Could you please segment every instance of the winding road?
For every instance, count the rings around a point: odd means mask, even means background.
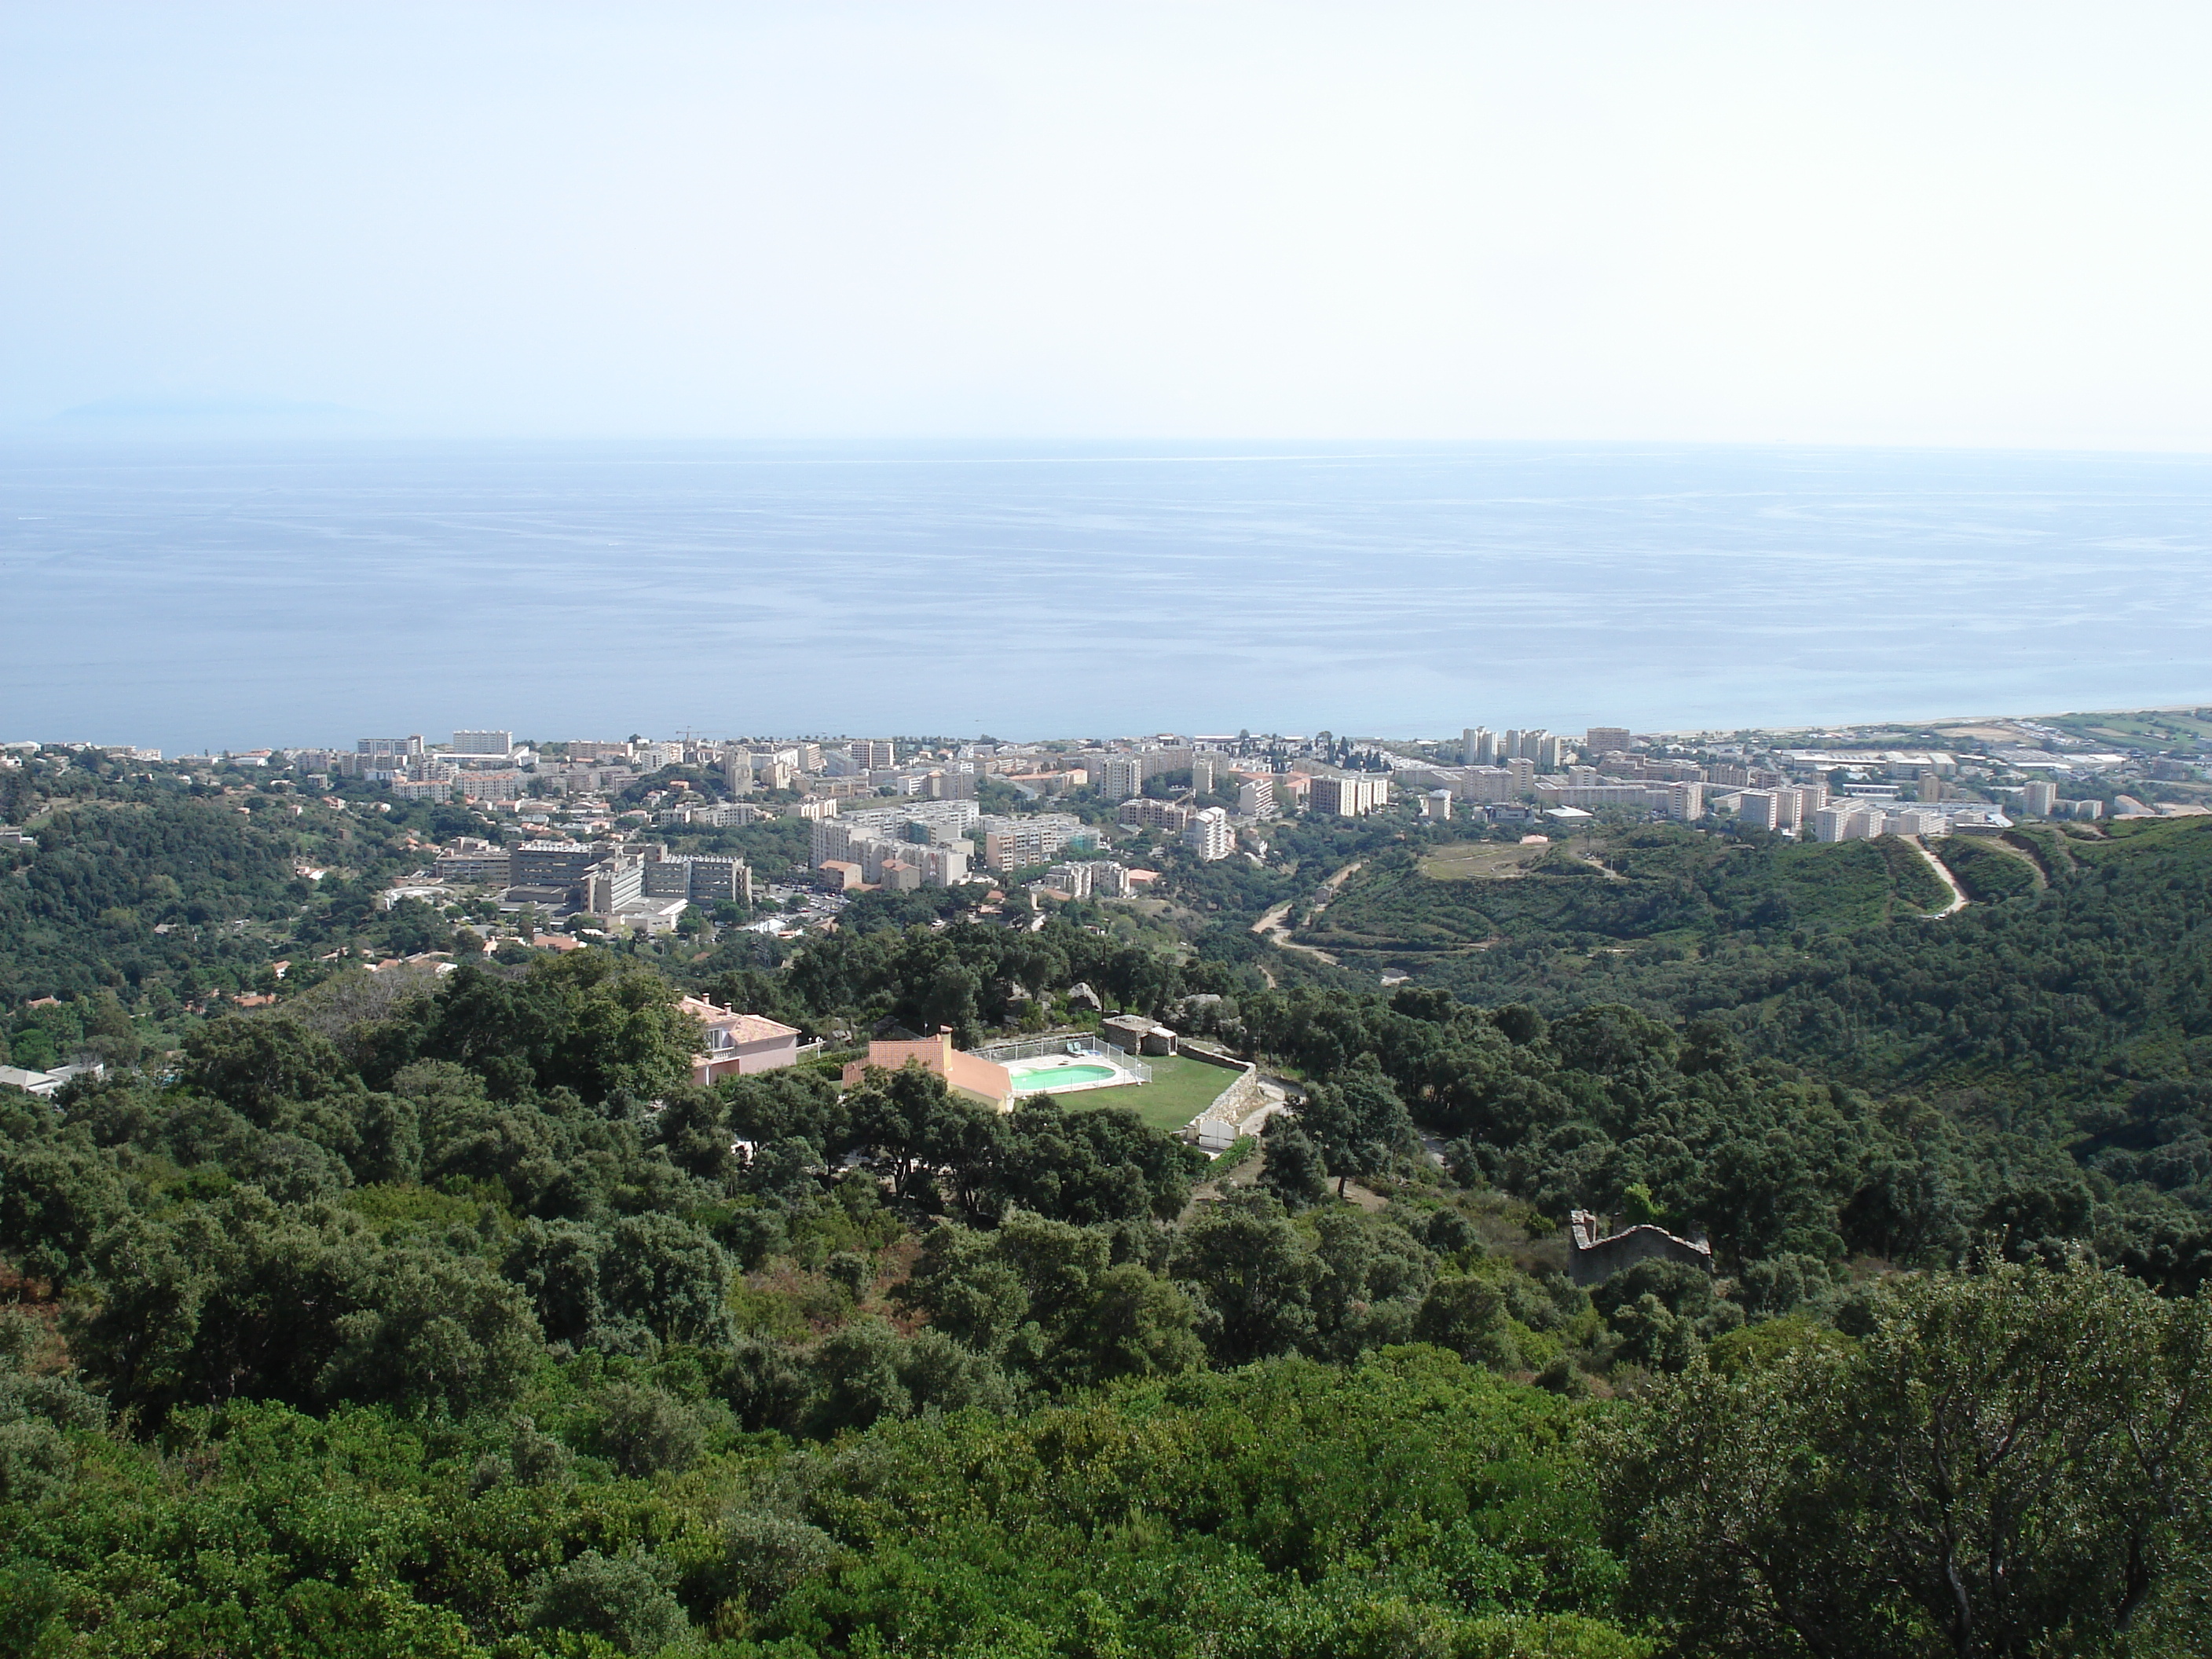
[[[1334,966],[1342,966],[1336,957],[1324,951],[1293,941],[1285,919],[1295,901],[1286,901],[1268,909],[1249,929],[1283,949],[1301,951]],[[1346,879],[1361,867],[1364,860],[1354,860],[1339,870],[1321,884],[1324,896],[1315,904],[1316,915],[1321,912]]]

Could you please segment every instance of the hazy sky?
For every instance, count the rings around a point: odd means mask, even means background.
[[[94,400],[227,397],[347,404],[421,433],[763,436],[1221,436],[1717,440],[2212,448],[2212,6],[2184,4],[1451,3],[778,4],[113,4],[0,3],[0,422],[21,428]]]

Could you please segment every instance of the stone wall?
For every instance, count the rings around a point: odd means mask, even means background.
[[[1590,1212],[1577,1210],[1570,1214],[1570,1274],[1574,1285],[1586,1287],[1601,1283],[1616,1273],[1644,1260],[1659,1259],[1680,1261],[1710,1273],[1712,1267],[1711,1245],[1701,1237],[1686,1240],[1650,1224],[1638,1225],[1601,1237],[1601,1219]]]

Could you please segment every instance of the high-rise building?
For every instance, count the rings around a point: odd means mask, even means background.
[[[1631,747],[1632,735],[1626,728],[1592,726],[1586,732],[1583,747],[1585,754],[1594,760],[1613,752],[1626,752]]]
[[[1101,764],[1101,792],[1108,799],[1121,800],[1141,795],[1146,774],[1143,757],[1139,755],[1109,755]]]
[[[853,741],[849,746],[854,760],[864,769],[886,769],[895,767],[896,763],[894,743],[889,740],[859,739]]]
[[[1543,733],[1537,738],[1533,756],[1540,771],[1549,773],[1560,771],[1570,750],[1567,740],[1564,737]]]
[[[1427,792],[1421,798],[1422,814],[1425,818],[1441,821],[1449,820],[1452,815],[1453,798],[1450,790],[1439,788]]]
[[[514,748],[513,732],[507,731],[457,731],[453,732],[450,752],[457,755],[507,757]]]
[[[2047,817],[2051,816],[2057,799],[2057,786],[2049,781],[2037,780],[2027,784],[2022,793],[2024,810],[2030,815]]]
[[[1488,766],[1495,763],[1499,757],[1498,735],[1485,726],[1465,728],[1462,736],[1462,764]]]
[[[1781,827],[1781,808],[1778,792],[1764,790],[1747,790],[1740,794],[1737,812],[1738,822],[1750,827],[1771,830]]]
[[[1192,788],[1195,793],[1210,794],[1215,791],[1218,767],[1215,757],[1209,754],[1194,754],[1191,759]]]
[[[1207,807],[1199,811],[1183,833],[1184,844],[1203,860],[1211,861],[1227,857],[1234,849],[1235,836],[1225,811],[1218,807]]]
[[[359,756],[410,757],[424,754],[424,741],[419,733],[404,738],[365,738],[358,740],[356,752]]]

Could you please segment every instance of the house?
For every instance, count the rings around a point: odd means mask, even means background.
[[[0,1065],[0,1085],[21,1089],[36,1096],[50,1096],[78,1076],[89,1076],[96,1080],[104,1075],[104,1064],[97,1061],[69,1064],[49,1071],[40,1071]]]
[[[793,1066],[798,1058],[799,1030],[761,1016],[723,1009],[700,999],[687,996],[679,1000],[679,1010],[700,1021],[704,1035],[704,1049],[692,1057],[691,1081],[703,1087],[726,1077],[750,1075]]]
[[[1126,1053],[1169,1056],[1176,1052],[1176,1034],[1170,1029],[1139,1014],[1122,1014],[1102,1020],[1100,1034],[1104,1040]]]
[[[1015,1088],[1009,1069],[975,1054],[952,1048],[951,1029],[942,1027],[934,1036],[912,1040],[877,1038],[871,1041],[866,1060],[849,1063],[843,1068],[842,1081],[848,1086],[860,1083],[871,1067],[896,1072],[911,1060],[945,1081],[950,1088],[1004,1111],[1011,1109]]]

